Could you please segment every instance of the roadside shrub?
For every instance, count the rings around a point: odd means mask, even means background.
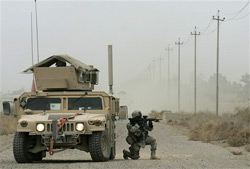
[[[244,127],[237,127],[235,128],[234,128],[229,136],[228,141],[229,145],[232,146],[237,147],[245,145],[250,144],[250,128]]]
[[[147,115],[151,118],[163,119],[161,118],[163,118],[163,114],[167,112],[170,112],[165,110],[164,110],[160,112],[155,111],[157,110],[153,110]]]
[[[245,148],[247,152],[250,152],[250,144],[246,144],[248,145],[245,145]]]
[[[16,130],[17,119],[11,116],[0,115],[0,135],[5,135],[14,133]]]
[[[235,114],[226,114],[218,116],[213,113],[206,112],[204,113],[200,112],[189,116],[184,116],[176,122],[178,123],[173,123],[173,120],[167,120],[167,124],[173,125],[175,124],[180,125],[188,129],[188,136],[190,140],[206,142],[218,141],[222,141],[233,147],[245,146],[245,149],[250,153],[250,126],[249,128],[250,122],[250,113],[249,108],[243,107],[236,107],[235,110]],[[163,113],[158,113],[155,111],[150,113],[155,117],[162,116]]]
[[[235,110],[236,114],[235,115],[240,121],[244,123],[244,125],[248,126],[249,128],[250,126],[250,112],[249,107],[246,107],[242,106],[240,107],[236,107]]]

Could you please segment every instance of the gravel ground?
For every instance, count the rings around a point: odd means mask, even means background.
[[[107,162],[101,163],[92,162],[89,154],[78,150],[69,150],[50,156],[48,155],[43,161],[30,164],[17,164],[14,159],[12,151],[12,145],[13,135],[5,136],[0,136],[0,168],[36,168],[61,168],[59,169],[67,168],[74,169],[78,168],[91,169],[110,168],[142,169],[146,168],[163,169],[173,168],[191,169],[195,168],[200,169],[204,168],[219,169],[230,169],[228,168],[237,169],[245,169],[250,168],[250,155],[242,155],[238,156],[234,155],[227,150],[219,146],[195,141],[189,141],[188,138],[177,131],[173,127],[160,124],[155,124],[155,129],[149,134],[157,139],[158,147],[157,154],[160,160],[149,160],[150,154],[150,147],[147,147],[141,150],[140,159],[138,160],[124,160],[122,157],[122,149],[128,149],[128,146],[125,140],[127,133],[125,126],[127,122],[117,122],[117,154],[115,160]]]

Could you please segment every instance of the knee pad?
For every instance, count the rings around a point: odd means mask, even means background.
[[[132,145],[133,141],[133,139],[129,136],[125,138],[127,139],[126,140],[129,145]]]

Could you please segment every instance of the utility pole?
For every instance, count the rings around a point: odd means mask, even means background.
[[[194,113],[196,113],[196,101],[197,101],[196,96],[197,92],[196,94],[197,90],[196,80],[197,82],[196,77],[196,45],[197,35],[200,35],[200,31],[198,34],[196,31],[196,25],[195,28],[194,33],[191,32],[191,35],[194,35]]]
[[[220,19],[219,12],[220,12],[218,9],[218,14],[217,18],[213,16],[212,20],[213,18],[213,20],[217,20],[217,59],[216,74],[216,115],[218,115],[219,109],[219,29],[220,21],[224,21],[225,19],[225,17],[222,18],[224,19]]]
[[[153,63],[153,81],[155,78],[155,68],[156,60],[154,56]]]
[[[168,97],[167,95],[168,101],[168,106],[170,106],[170,95],[169,97],[170,93],[170,89],[169,91],[170,87],[170,52],[174,49],[169,47],[171,46],[169,44],[167,49],[166,47],[166,49],[168,52],[168,79],[167,77],[168,81]]]
[[[38,22],[37,11],[37,7],[36,0],[35,1],[35,7],[36,21],[36,29],[37,43],[37,60],[39,63],[39,45],[38,32]]]
[[[151,80],[151,64],[149,64],[148,67],[148,74],[149,72],[148,76],[150,82]]]
[[[178,42],[175,42],[176,45],[178,45],[178,112],[180,112],[180,45],[183,45],[183,42],[180,42],[180,38],[178,38]]]
[[[159,79],[161,83],[161,63],[163,59],[160,54],[159,61],[159,75],[160,79]]]

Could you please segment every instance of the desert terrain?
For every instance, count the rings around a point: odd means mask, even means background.
[[[101,163],[92,162],[91,159],[90,154],[77,150],[67,150],[61,153],[56,154],[52,156],[48,155],[41,162],[37,162],[30,164],[17,164],[13,156],[12,147],[13,134],[0,136],[0,168],[53,168],[83,168],[87,169],[100,168],[116,168],[139,169],[148,168],[163,169],[170,168],[195,169],[208,168],[215,169],[213,168],[227,169],[231,168],[233,169],[237,168],[242,169],[250,168],[250,157],[249,153],[244,153],[241,155],[234,155],[229,150],[217,145],[210,144],[199,141],[190,141],[187,136],[183,135],[183,132],[173,126],[155,123],[154,128],[150,135],[156,138],[158,146],[157,154],[160,160],[149,160],[150,154],[150,147],[148,146],[141,150],[140,156],[140,160],[123,160],[122,149],[128,149],[128,145],[125,140],[127,135],[126,126],[127,121],[119,121],[117,124],[117,153],[116,158],[112,161]]]

